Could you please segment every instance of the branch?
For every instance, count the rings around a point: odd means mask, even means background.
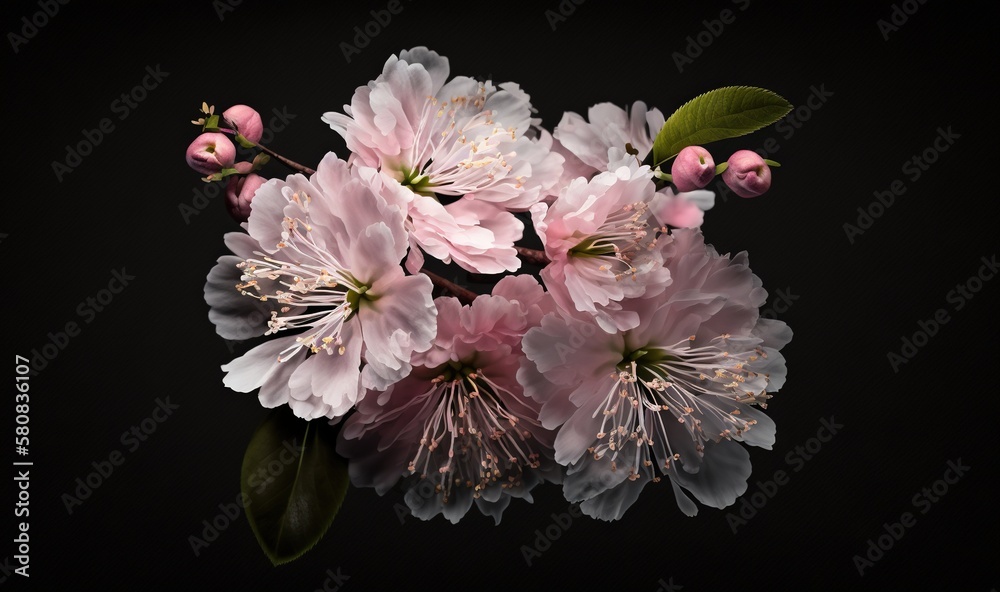
[[[256,142],[254,146],[261,149],[260,150],[294,170],[301,173],[310,175],[315,173],[315,170],[295,162]],[[218,128],[218,131],[236,137],[238,133],[237,130],[226,128]]]
[[[545,255],[544,251],[517,246],[515,246],[519,258],[521,258],[524,262],[543,267],[549,264],[552,261]]]
[[[289,159],[258,143],[256,146],[273,158],[281,162],[290,168],[304,174],[313,174],[317,171]]]
[[[429,277],[434,285],[455,297],[464,304],[471,304],[478,294],[468,289],[462,287],[426,269],[422,269],[421,272]]]

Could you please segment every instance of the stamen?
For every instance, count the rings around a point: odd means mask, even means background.
[[[593,445],[587,451],[596,462],[608,459],[611,470],[625,468],[633,480],[643,475],[655,481],[653,455],[667,459],[659,469],[664,472],[672,470],[671,461],[681,461],[681,455],[672,448],[678,443],[669,441],[666,421],[672,419],[683,426],[699,455],[704,453],[706,441],[739,438],[757,422],[743,419],[740,404],[760,404],[766,397],[767,378],[753,372],[748,365],[762,353],[761,348],[738,353],[726,345],[729,334],[712,339],[709,345],[694,347],[692,337],[666,347],[645,347],[629,355],[624,355],[618,371],[609,377],[604,401],[593,413],[592,418],[603,417]],[[635,442],[635,447],[625,447],[628,442]],[[743,385],[752,385],[752,390],[746,390]],[[629,405],[617,404],[624,399]]]
[[[462,486],[473,490],[476,498],[488,486],[497,484],[506,489],[520,486],[525,469],[538,467],[540,456],[533,451],[528,430],[510,429],[525,421],[537,427],[537,420],[517,417],[508,410],[502,399],[516,396],[493,381],[480,369],[447,367],[432,380],[430,390],[406,405],[422,404],[421,416],[428,412],[417,451],[408,466],[411,473],[420,472],[421,476],[432,475],[445,503],[450,499],[453,487]]]
[[[292,344],[278,355],[284,362],[304,349],[315,354],[322,352],[344,354],[346,350],[341,337],[342,328],[354,309],[351,300],[355,300],[368,288],[359,283],[333,255],[315,241],[309,215],[310,196],[295,192],[290,201],[300,207],[299,217],[285,217],[283,224],[282,240],[276,245],[285,253],[280,259],[256,251],[257,258],[250,258],[236,265],[242,271],[241,282],[235,288],[242,294],[266,302],[273,299],[282,305],[278,310],[272,310],[265,336],[291,329],[305,329]]]

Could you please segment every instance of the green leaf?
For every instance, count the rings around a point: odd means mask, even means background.
[[[716,165],[715,174],[718,175],[722,174],[724,171],[728,169],[728,161]]]
[[[653,147],[654,167],[678,154],[685,146],[702,145],[719,140],[745,135],[774,123],[786,115],[793,106],[782,97],[768,90],[756,87],[734,86],[713,90],[698,96],[677,109],[666,121],[655,139]]]
[[[258,153],[252,162],[252,171],[256,172],[263,168],[270,160],[270,156],[264,153]]]
[[[764,159],[765,164],[766,164],[771,167],[778,167],[782,166],[778,162],[768,159]]]
[[[244,135],[237,133],[234,139],[244,148],[252,148],[256,147],[256,143],[249,141]]]
[[[218,115],[211,115],[207,118],[203,127],[203,131],[208,132],[215,132],[219,130],[219,119],[220,119]]]
[[[248,501],[246,505],[248,519],[260,545],[275,566],[297,559],[316,544],[329,528],[345,497],[349,482],[346,462],[335,451],[336,431],[323,419],[307,422],[294,416],[286,405],[273,410],[251,439],[244,456],[241,474],[242,491]]]

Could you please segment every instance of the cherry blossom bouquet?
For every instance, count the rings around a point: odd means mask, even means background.
[[[551,133],[535,118],[529,95],[516,84],[451,75],[448,59],[423,46],[390,56],[377,78],[357,88],[348,106],[323,114],[321,120],[346,141],[347,159],[330,152],[313,169],[291,161],[259,143],[264,128],[256,110],[239,104],[220,114],[203,103],[199,135],[187,150],[187,162],[210,182],[225,182],[228,209],[243,229],[224,235],[228,251],[209,273],[204,291],[210,319],[223,339],[265,338],[222,368],[227,388],[257,393],[262,406],[275,409],[251,440],[243,465],[245,503],[257,539],[275,564],[297,558],[329,528],[350,483],[382,493],[397,488],[413,516],[458,522],[473,506],[497,522],[514,497],[530,502],[532,489],[545,482],[560,485],[566,498],[594,519],[619,520],[649,482],[667,480],[680,511],[693,517],[697,504],[724,509],[745,492],[751,468],[745,444],[771,449],[776,426],[761,410],[786,377],[780,350],[792,337],[785,323],[760,316],[766,295],[745,254],[719,255],[698,230],[715,196],[704,188],[718,174],[737,196],[754,197],[769,189],[774,162],[742,149],[717,166],[704,144],[749,133],[777,121],[792,108],[785,99],[755,87],[727,87],[701,94],[668,117],[643,103],[594,105],[585,116],[567,111]],[[500,277],[489,294],[477,294],[429,268]],[[255,480],[293,441],[296,469]],[[265,179],[260,173],[269,160],[279,160],[296,172],[284,178]],[[236,162],[236,144],[260,151],[252,161]],[[525,247],[526,227],[540,249]]]

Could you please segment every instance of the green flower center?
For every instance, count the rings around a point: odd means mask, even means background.
[[[350,312],[347,318],[349,318],[359,311],[362,301],[375,301],[377,298],[369,292],[369,286],[362,285],[358,287],[350,287],[346,292],[344,297],[350,308]]]
[[[429,196],[435,196],[431,189],[433,186],[428,175],[424,175],[419,168],[402,167],[399,172],[400,178],[399,180],[402,186],[407,187],[416,193]]]

